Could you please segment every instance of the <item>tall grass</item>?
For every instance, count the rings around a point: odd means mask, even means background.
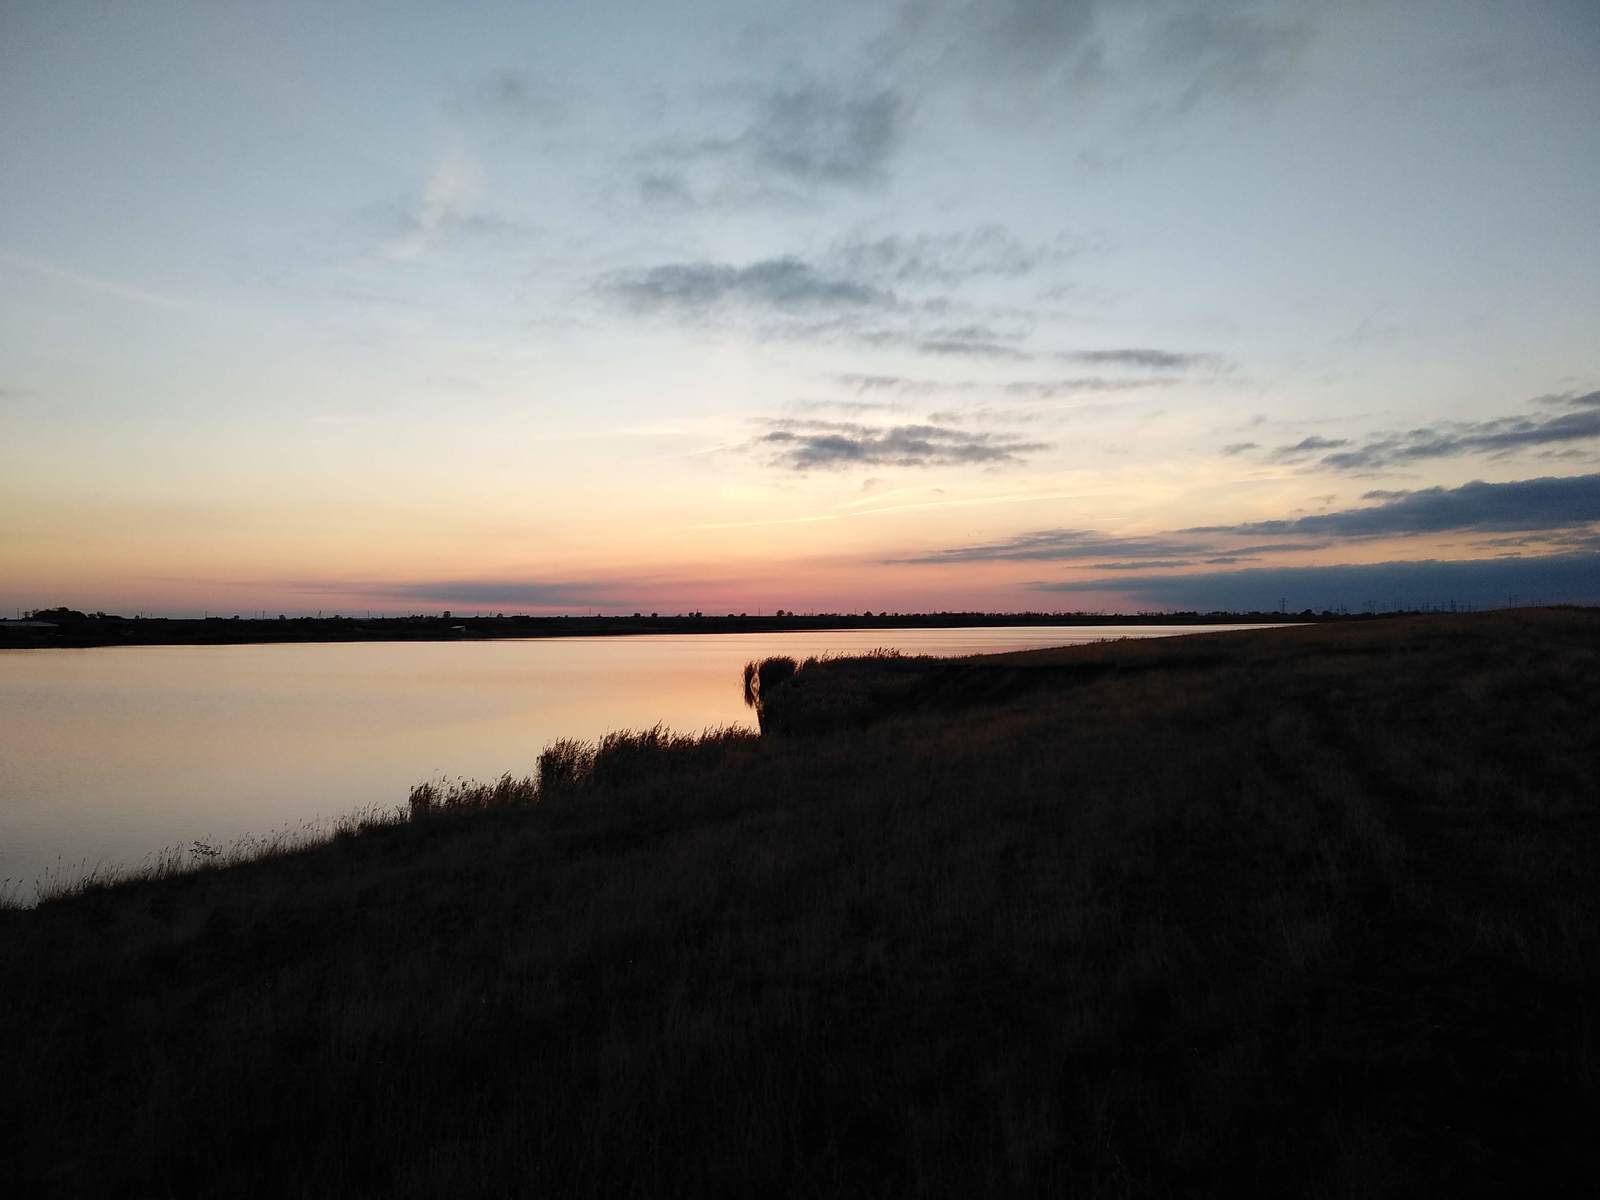
[[[59,862],[33,883],[33,904],[42,904],[128,885],[170,880],[279,858],[388,829],[405,822],[420,824],[439,817],[491,810],[533,810],[544,802],[651,779],[660,780],[717,767],[730,753],[754,747],[758,735],[738,726],[709,729],[695,735],[677,733],[659,723],[651,728],[611,732],[594,741],[570,738],[554,739],[537,757],[533,775],[517,776],[509,772],[487,783],[462,777],[422,781],[412,787],[403,806],[371,805],[334,818],[316,819],[263,834],[245,834],[227,840],[203,839],[167,846],[130,865],[103,861]],[[22,880],[0,880],[0,910],[26,908]]]
[[[413,786],[408,797],[407,812],[411,821],[420,821],[445,813],[481,810],[492,808],[531,807],[539,800],[539,783],[531,777],[514,778],[509,772],[489,784],[462,778],[421,782]]]
[[[686,738],[659,728],[549,746],[529,776],[431,788],[423,814],[263,862],[73,895],[30,912],[0,912],[0,1129],[0,1188],[13,1195],[1083,1195],[1577,1195],[1592,1190],[1600,1053],[1600,724],[1600,614],[1550,613],[1379,623],[1085,647],[977,663],[804,663],[762,698],[859,690],[868,721],[768,738],[733,729]]]
[[[201,838],[162,847],[131,865],[102,860],[70,863],[60,860],[33,883],[33,900],[36,905],[107,891],[131,885],[156,883],[294,856],[328,843],[352,839],[396,824],[403,819],[403,811],[392,806],[368,805],[332,818],[316,818],[260,834],[250,833],[225,839]],[[10,894],[11,903],[21,906],[21,883]]]
[[[534,808],[547,801],[607,787],[621,787],[691,771],[713,769],[732,751],[753,746],[757,735],[737,726],[707,730],[695,735],[676,733],[660,723],[646,729],[609,732],[596,741],[570,738],[557,739],[546,746],[537,758],[534,775],[519,778],[507,773],[489,784],[463,779],[421,782],[410,791],[406,810],[416,822],[441,814],[489,809]]]

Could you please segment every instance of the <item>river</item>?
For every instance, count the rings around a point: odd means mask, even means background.
[[[954,655],[1033,648],[1121,637],[1153,637],[1229,627],[1052,627],[868,630],[435,642],[122,647],[0,651],[0,878],[13,898],[29,903],[39,881],[74,879],[97,867],[135,866],[164,847],[226,844],[243,835],[302,829],[367,806],[401,804],[413,784],[424,779],[530,773],[539,750],[557,736],[585,737],[662,722],[682,732],[754,721],[740,700],[740,669],[746,660],[774,654],[806,655],[890,647],[909,653]]]

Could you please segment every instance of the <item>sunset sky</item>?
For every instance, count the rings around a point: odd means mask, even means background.
[[[1075,610],[1600,601],[1600,6],[1592,0],[1275,4],[1211,2],[377,4],[11,0],[0,8],[0,607],[162,612]]]

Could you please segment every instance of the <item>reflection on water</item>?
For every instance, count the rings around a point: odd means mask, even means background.
[[[869,650],[880,646],[943,655],[1001,651],[1120,637],[1199,632],[1193,627],[1021,627],[985,629],[827,631],[789,634],[675,635],[438,643],[134,647],[0,652],[0,879],[20,880],[25,898],[42,874],[101,864],[133,864],[163,847],[200,839],[215,844],[373,805],[401,804],[411,784],[431,776],[489,777],[530,771],[542,745],[558,736],[595,737],[609,730],[663,723],[684,731],[753,721],[740,699],[740,666],[751,657]]]

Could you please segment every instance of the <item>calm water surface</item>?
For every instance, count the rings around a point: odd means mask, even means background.
[[[29,900],[38,879],[77,876],[97,865],[134,865],[163,848],[199,840],[213,844],[294,827],[368,806],[402,804],[412,784],[427,778],[529,773],[542,746],[558,736],[595,737],[610,730],[664,723],[682,731],[754,722],[740,698],[740,668],[747,659],[783,652],[797,656],[892,647],[911,653],[958,655],[1229,627],[1140,627],[859,630],[773,634],[679,635],[459,642],[127,647],[0,652],[0,876],[20,899]]]

